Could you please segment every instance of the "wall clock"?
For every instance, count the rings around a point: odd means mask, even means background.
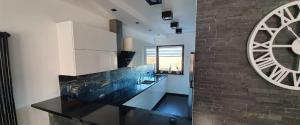
[[[266,80],[271,83],[280,87],[293,90],[300,90],[300,31],[300,1],[295,1],[279,7],[271,12],[260,21],[256,26],[252,32],[249,38],[247,49],[248,49],[248,57],[251,64],[258,74]]]

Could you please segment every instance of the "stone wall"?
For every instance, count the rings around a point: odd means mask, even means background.
[[[193,119],[194,125],[300,125],[300,91],[286,90],[269,83],[258,75],[251,66],[247,57],[247,43],[250,33],[258,22],[267,14],[271,11],[282,5],[295,0],[198,0],[197,29],[196,52],[196,62],[195,97],[193,115]]]

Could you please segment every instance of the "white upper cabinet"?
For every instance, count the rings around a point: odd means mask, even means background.
[[[93,50],[112,51],[117,51],[117,45],[116,38],[116,34],[112,32],[101,30],[103,29],[93,27],[86,25],[78,23],[74,24],[73,22],[73,29],[74,37],[75,49],[82,49]]]
[[[113,70],[117,68],[117,54],[116,52],[102,51],[98,51],[80,50],[75,50],[75,53],[77,74],[84,74],[95,73],[101,71],[106,71]]]
[[[57,23],[57,30],[59,46],[60,75],[67,75],[74,76],[87,74],[105,71],[110,70],[117,69],[117,49],[116,34],[105,30],[80,23],[76,23],[72,21],[67,21],[65,22]]]

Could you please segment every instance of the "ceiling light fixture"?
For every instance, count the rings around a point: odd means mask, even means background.
[[[146,1],[150,6],[158,4],[161,4],[162,2],[162,0],[146,0]]]
[[[165,20],[172,20],[173,18],[173,14],[171,10],[167,11],[163,11],[162,14],[162,19]]]
[[[176,30],[176,34],[182,34],[182,28],[177,28]]]
[[[115,8],[111,9],[111,11],[116,12],[117,10],[118,9],[113,9]]]
[[[173,29],[175,29],[179,27],[179,22],[171,22],[170,27]]]

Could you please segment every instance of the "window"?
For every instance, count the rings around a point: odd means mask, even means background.
[[[146,56],[145,60],[146,64],[156,64],[156,47],[147,47],[145,50],[145,56]]]
[[[166,46],[148,47],[145,50],[145,60],[146,64],[152,64],[156,65],[156,72],[159,74],[170,74],[183,75],[183,66],[184,58],[183,60],[184,50],[184,46],[182,45],[164,45]]]
[[[182,45],[169,45],[165,46],[158,46],[157,49],[157,69],[157,73],[162,74],[174,74],[183,75],[183,65],[184,59],[183,61],[184,50],[184,46]]]

